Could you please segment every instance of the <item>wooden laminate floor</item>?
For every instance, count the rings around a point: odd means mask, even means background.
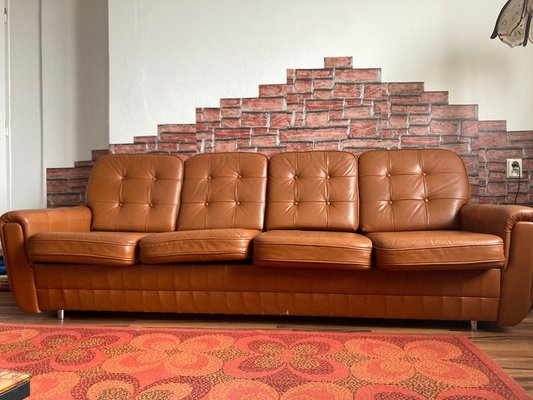
[[[113,326],[134,327],[155,327],[228,329],[268,329],[330,331],[350,331],[388,333],[455,334],[464,334],[520,384],[533,399],[533,310],[522,323],[514,327],[499,327],[492,323],[479,322],[477,332],[471,332],[469,322],[443,321],[383,320],[340,318],[277,317],[181,315],[175,314],[122,313],[85,312],[66,312],[64,321],[56,319],[55,313],[28,314],[18,310],[11,292],[0,292],[0,323],[13,323],[59,325]]]

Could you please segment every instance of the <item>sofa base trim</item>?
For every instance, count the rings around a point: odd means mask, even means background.
[[[156,312],[216,314],[271,315],[286,315],[375,318],[496,321],[498,311],[499,299],[483,297],[423,296],[297,293],[261,292],[233,292],[105,290],[37,289],[39,305],[42,310],[113,311],[142,312]]]
[[[238,292],[245,291],[250,292],[339,294],[447,297],[500,298],[501,271],[497,269],[485,271],[425,271],[411,272],[401,271],[393,272],[380,270],[376,268],[365,271],[334,270],[316,269],[312,270],[297,268],[263,268],[252,265],[248,261],[227,263],[198,263],[147,265],[136,265],[125,268],[101,266],[62,264],[36,264],[34,268],[35,286],[40,290],[101,290],[157,292]]]

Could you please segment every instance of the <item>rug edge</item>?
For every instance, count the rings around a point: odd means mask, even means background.
[[[215,332],[236,331],[244,333],[258,332],[265,333],[274,333],[279,335],[300,334],[308,335],[323,334],[342,336],[346,336],[356,334],[361,335],[370,334],[374,336],[389,337],[400,335],[413,338],[422,338],[427,339],[428,337],[441,338],[453,338],[462,337],[466,338],[464,334],[458,333],[443,334],[425,333],[381,333],[369,331],[346,331],[322,330],[314,331],[306,329],[281,329],[275,328],[269,329],[263,328],[258,329],[222,328],[202,328],[178,327],[154,327],[146,326],[142,327],[120,326],[109,325],[109,326],[96,325],[54,324],[35,324],[13,323],[0,323],[0,327],[5,326],[24,327],[26,328],[31,327],[48,328],[52,329],[57,328],[90,329],[111,329],[137,331],[146,329],[159,331],[186,330],[192,332]]]
[[[514,394],[518,396],[518,400],[531,400],[531,398],[522,386],[515,380],[495,361],[491,358],[480,348],[467,337],[463,335],[456,335],[466,347],[471,351],[490,369],[498,373],[498,377],[506,384],[507,384]]]

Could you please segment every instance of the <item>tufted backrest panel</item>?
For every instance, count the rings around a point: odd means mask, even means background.
[[[109,155],[98,160],[93,169],[87,191],[87,204],[91,208],[93,216],[91,229],[105,231],[156,232],[175,230],[183,173],[183,161],[174,155]]]
[[[362,232],[455,229],[459,228],[459,210],[470,198],[469,184],[463,161],[458,155],[450,151],[441,149],[402,149],[400,150],[370,151],[362,154],[359,158],[360,220]]]
[[[311,152],[295,152],[279,153],[272,156],[269,163],[269,179],[266,221],[266,225],[268,230],[279,229],[325,230],[340,231],[354,231],[358,228],[357,157],[350,153],[338,151],[325,152],[321,151]]]
[[[239,153],[213,153],[196,155],[187,160],[185,166],[184,180],[178,224],[178,230],[238,228],[262,230],[263,226],[266,194],[267,164],[268,158],[262,154],[241,152]]]

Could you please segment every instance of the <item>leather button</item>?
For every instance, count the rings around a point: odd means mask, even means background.
[[[209,202],[205,202],[205,206],[209,206]]]
[[[118,206],[121,207],[123,206],[123,203],[118,203]]]
[[[237,178],[240,179],[243,177],[240,175],[238,175]]]
[[[296,181],[298,178],[298,176],[295,175],[294,178]]]
[[[390,205],[392,205],[393,201],[392,203],[392,200],[389,200],[388,203]]]
[[[210,180],[211,178],[211,176],[208,176],[207,179]]]
[[[330,177],[329,175],[325,177],[327,178],[325,179],[328,179],[329,181]]]
[[[426,176],[426,173],[422,173],[422,176]]]
[[[292,205],[298,205],[298,202],[296,201],[292,203],[294,204]]]
[[[155,181],[157,180],[156,177],[153,177],[152,180]]]
[[[236,205],[240,205],[241,204],[238,200],[236,203]]]
[[[326,202],[327,205],[331,205],[331,202],[329,201]]]
[[[424,200],[426,203],[429,202],[429,199],[424,199]]]
[[[153,208],[154,206],[151,202],[149,205],[150,208]]]
[[[389,178],[392,176],[390,175],[392,174],[388,173],[385,175]]]

